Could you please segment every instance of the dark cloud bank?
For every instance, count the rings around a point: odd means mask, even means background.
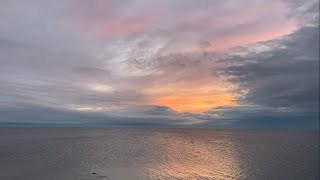
[[[223,108],[213,111],[221,114],[222,119],[227,120],[237,120],[231,124],[236,127],[285,128],[318,129],[319,125],[319,41],[314,41],[319,39],[319,27],[305,27],[292,34],[273,41],[264,42],[260,45],[265,45],[271,49],[260,53],[249,53],[243,57],[235,56],[230,58],[231,61],[237,61],[240,65],[232,65],[223,70],[223,73],[228,76],[230,81],[239,85],[239,93],[243,95],[237,100],[242,104],[253,105],[236,108]]]

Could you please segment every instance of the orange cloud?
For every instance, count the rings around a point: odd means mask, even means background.
[[[206,82],[189,84],[183,84],[183,82],[180,82],[174,85],[164,85],[161,87],[155,87],[148,89],[144,90],[144,93],[151,95],[151,100],[150,104],[155,105],[160,105],[169,107],[176,111],[181,112],[191,112],[198,113],[202,112],[221,106],[238,106],[236,100],[238,96],[237,94],[231,93],[231,87],[227,86],[227,84],[223,82],[218,82],[216,79],[214,84]],[[212,78],[211,82],[215,81]]]
[[[214,108],[221,106],[235,106],[239,105],[234,101],[236,100],[236,96],[235,95],[226,93],[227,94],[217,95],[198,95],[194,94],[193,96],[174,96],[158,98],[152,102],[153,104],[167,106],[179,112],[193,112],[197,113],[209,110],[209,109]]]

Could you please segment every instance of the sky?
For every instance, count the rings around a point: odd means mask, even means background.
[[[302,1],[298,0],[123,0],[31,0],[27,1],[11,0],[1,0],[0,5],[0,124],[53,124],[57,125],[111,127],[117,126],[160,127],[192,127],[258,129],[319,129],[319,1],[315,0]]]

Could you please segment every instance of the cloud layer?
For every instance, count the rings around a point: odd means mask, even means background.
[[[48,1],[32,0],[24,3],[12,0],[1,1],[0,13],[0,123],[31,122],[42,123],[87,124],[102,126],[165,126],[239,128],[272,128],[317,129],[319,122],[319,19],[318,1],[303,2],[294,0],[272,1],[252,0],[244,1],[185,1],[175,0],[166,2],[138,0],[112,1],[94,0],[90,1],[80,0]]]

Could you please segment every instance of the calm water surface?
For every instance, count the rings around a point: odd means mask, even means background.
[[[212,130],[208,129],[138,129],[122,128],[118,129],[78,128],[28,128],[0,127],[0,180],[8,180],[43,180],[47,179],[51,180],[112,179],[319,179],[319,139],[318,132],[275,132]]]

